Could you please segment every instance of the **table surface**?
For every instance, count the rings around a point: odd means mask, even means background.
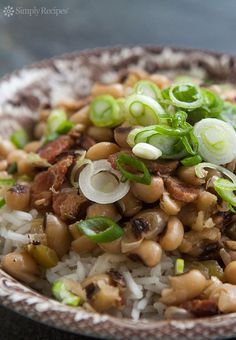
[[[41,59],[62,54],[67,52],[100,46],[123,44],[147,44],[168,45],[209,49],[236,54],[235,34],[236,30],[236,22],[235,18],[236,0],[177,0],[95,0],[43,0],[21,0],[20,4],[16,1],[0,0],[0,75],[1,75]],[[41,325],[0,307],[0,338],[5,340],[18,339],[46,339],[50,338],[60,340],[85,339]],[[3,8],[9,5],[14,8],[14,15],[10,17],[3,16]],[[66,14],[57,15],[46,13],[43,7],[50,10],[54,8],[63,9]],[[39,11],[35,16],[35,9]]]

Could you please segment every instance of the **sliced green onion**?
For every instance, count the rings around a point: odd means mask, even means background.
[[[54,296],[56,299],[64,304],[71,306],[77,306],[80,304],[81,298],[68,290],[65,283],[61,280],[58,280],[54,282],[52,286],[52,292]]]
[[[4,198],[0,198],[0,208],[2,208],[6,203],[5,199]]]
[[[47,134],[49,134],[57,132],[59,133],[58,130],[62,124],[63,124],[67,121],[67,117],[66,113],[64,109],[54,109],[50,114],[47,121]]]
[[[44,144],[46,144],[55,140],[61,135],[55,132],[53,133],[52,133],[48,135],[47,134],[44,138]]]
[[[11,142],[19,149],[23,149],[26,144],[28,143],[29,139],[28,135],[25,130],[22,129],[14,132],[13,133],[10,138]]]
[[[151,145],[147,143],[138,143],[133,147],[132,151],[136,156],[141,158],[151,160],[155,160],[162,156],[162,151],[154,146]]]
[[[200,155],[194,155],[196,156],[189,157],[182,160],[181,159],[181,163],[185,166],[191,166],[196,165],[202,162],[202,159]]]
[[[190,109],[194,109],[200,107],[202,104],[203,99],[199,88],[196,84],[186,83],[182,83],[180,84],[173,84],[169,89],[169,96],[171,103],[175,106],[182,108]]]
[[[178,258],[175,263],[175,273],[176,275],[181,274],[185,273],[184,272],[184,259]]]
[[[11,164],[10,165],[7,170],[8,174],[13,174],[17,172],[17,164],[18,163],[14,162]]]
[[[236,196],[233,191],[235,191],[236,189],[236,183],[233,183],[226,179],[220,179],[222,178],[218,179],[214,182],[214,188],[221,198],[228,203],[233,206],[236,206]]]
[[[65,121],[59,125],[59,126],[56,131],[57,133],[61,134],[65,134],[69,132],[75,125],[76,124],[68,120],[67,120]]]
[[[135,93],[138,94],[144,95],[152,98],[156,100],[157,100],[161,98],[161,92],[159,88],[158,88],[156,84],[148,80],[141,80],[137,82],[134,88]]]
[[[90,218],[85,220],[78,223],[77,226],[82,233],[88,237],[88,238],[96,243],[106,243],[111,242],[121,237],[124,233],[123,229],[111,219],[107,217],[99,216],[100,217]]]
[[[219,118],[223,120],[229,124],[233,126],[234,129],[236,129],[236,105],[229,103],[225,102],[222,110],[219,116]]]
[[[1,179],[0,180],[0,186],[12,186],[16,183],[15,179],[9,178],[3,178]]]
[[[216,164],[225,164],[231,162],[236,156],[236,147],[235,149],[236,141],[236,133],[232,127],[228,124],[218,119],[210,118],[203,119],[194,125],[194,134],[197,138],[199,146],[199,150],[198,151],[201,157],[206,161]]]
[[[116,164],[118,169],[121,173],[123,177],[124,180],[130,180],[138,183],[142,183],[148,185],[151,183],[151,176],[146,166],[143,162],[128,155],[124,153],[123,153],[118,156],[116,160]],[[126,170],[124,166],[128,166],[126,165],[130,166],[136,170],[140,171],[144,175],[142,176],[136,175]]]
[[[227,177],[234,183],[236,183],[236,175],[227,169],[219,165],[214,164],[205,162],[204,162],[195,166],[195,170],[196,176],[200,178],[204,178],[206,177],[208,172],[204,169],[207,168],[216,170],[220,172]]]
[[[90,109],[90,118],[92,122],[95,126],[102,127],[114,127],[120,124],[124,121],[124,114],[122,111],[121,107],[122,102],[120,100],[119,102],[109,95],[102,95],[104,96],[99,96],[94,99],[91,104]]]
[[[158,124],[159,123],[161,119],[161,115],[163,115],[164,111],[160,104],[152,98],[141,94],[134,94],[127,98],[127,99],[125,103],[125,107],[128,115],[128,120],[130,124],[137,125],[147,126],[149,125]]]

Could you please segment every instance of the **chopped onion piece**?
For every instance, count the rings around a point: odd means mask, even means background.
[[[225,164],[231,162],[236,156],[236,147],[235,149],[236,141],[236,133],[232,126],[223,121],[213,118],[207,118],[202,120],[195,124],[194,129],[194,134],[198,141],[199,147],[198,151],[202,158],[207,161],[218,165],[221,164]]]
[[[129,182],[121,182],[121,174],[117,171],[112,168],[110,163],[106,160],[98,160],[100,161],[95,161],[85,167],[81,172],[79,178],[79,186],[81,190],[85,197],[94,202],[102,204],[112,203],[118,201],[127,194],[130,188]]]
[[[162,155],[162,151],[154,146],[147,143],[139,143],[135,145],[132,150],[134,154],[138,157],[145,159],[151,160],[155,160],[157,159]]]

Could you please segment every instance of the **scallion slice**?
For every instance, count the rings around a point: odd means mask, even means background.
[[[176,275],[183,274],[184,272],[184,259],[178,258],[175,263],[175,273]]]
[[[106,243],[111,242],[121,237],[124,233],[123,229],[111,219],[107,217],[99,216],[97,217],[91,218],[81,221],[77,224],[77,226],[82,233],[88,237],[88,238],[96,243]]]
[[[135,93],[138,94],[144,95],[152,98],[156,100],[159,100],[161,97],[161,92],[159,88],[158,88],[156,84],[148,80],[141,80],[137,82],[134,88]]]
[[[210,118],[203,119],[194,125],[194,134],[198,141],[199,147],[198,151],[200,155],[204,160],[218,165],[221,164],[225,164],[232,161],[236,156],[236,147],[235,149],[236,141],[236,133],[232,127],[228,124],[218,119]]]
[[[181,163],[185,166],[193,166],[198,164],[201,163],[202,159],[200,155],[195,155],[195,156],[184,158],[186,159],[181,160]]]
[[[11,164],[10,165],[7,170],[8,174],[12,174],[11,175],[17,172],[17,164],[18,163],[14,162]]]
[[[146,143],[138,143],[133,147],[132,152],[138,157],[145,159],[151,160],[155,160],[159,158],[162,154],[162,151],[159,149],[155,147],[150,144]]]
[[[66,113],[64,109],[53,109],[48,117],[47,124],[47,135],[57,132],[59,133],[58,129],[60,129],[60,126],[66,122],[67,121],[67,117]]]
[[[127,99],[125,103],[125,106],[128,117],[128,120],[130,124],[135,125],[147,126],[159,123],[161,119],[161,115],[163,115],[164,111],[160,104],[155,100],[151,97],[141,94],[134,94],[127,98]]]
[[[122,153],[117,157],[116,162],[116,164],[118,169],[122,175],[123,179],[126,180],[130,180],[135,182],[144,184],[149,185],[151,182],[151,176],[145,164],[141,161],[124,153]],[[126,165],[135,169],[133,170],[137,170],[143,174],[142,176],[137,175],[133,173],[132,173],[125,169]]]
[[[16,183],[15,179],[11,178],[0,178],[0,187],[3,186],[12,186]]]
[[[53,283],[52,288],[52,293],[56,299],[64,304],[71,306],[77,306],[80,304],[81,298],[68,290],[65,283],[64,284],[63,280],[57,280]]]
[[[28,135],[25,130],[21,129],[22,130],[18,130],[14,132],[13,132],[10,138],[11,142],[19,149],[23,149],[26,144],[28,143],[29,139]]]
[[[90,118],[92,122],[95,126],[102,127],[114,127],[120,124],[124,121],[124,113],[122,112],[121,105],[121,101],[118,102],[116,99],[109,95],[102,95],[104,96],[99,96],[94,99],[91,104],[90,109]]]
[[[186,83],[181,83],[179,84],[173,84],[169,89],[169,96],[171,104],[178,107],[188,109],[193,109],[197,108],[201,106],[203,101],[202,95],[200,89],[196,84]]]
[[[5,207],[6,202],[4,198],[1,197],[0,200],[0,207],[1,209],[4,205]]]

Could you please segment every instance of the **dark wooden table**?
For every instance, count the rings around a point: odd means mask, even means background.
[[[236,23],[235,17],[236,9],[236,0],[230,0],[131,0],[49,0],[23,0],[19,1],[7,0],[0,0],[0,75],[41,59],[76,50],[101,46],[123,44],[147,44],[170,45],[187,47],[204,48],[236,54],[236,45],[235,41]],[[0,338],[5,340],[54,339],[60,340],[65,339],[71,340],[84,338],[49,328],[22,317],[0,307]],[[23,11],[27,9],[34,9],[35,6],[40,12],[42,7],[49,9],[55,8],[64,10],[65,14],[46,14],[30,15]],[[3,8],[8,5],[12,6],[15,12],[13,16],[7,17],[3,15]]]

